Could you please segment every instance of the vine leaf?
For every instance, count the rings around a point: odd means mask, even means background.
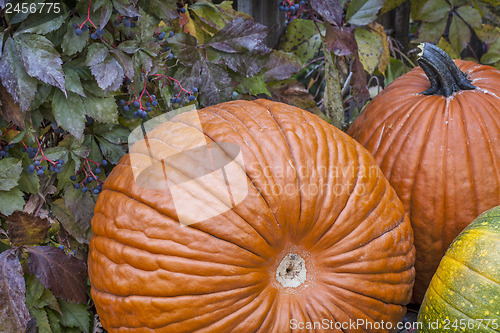
[[[5,43],[4,48],[0,62],[0,79],[3,85],[12,97],[14,102],[20,105],[21,111],[25,111],[29,109],[30,105],[34,98],[37,90],[37,80],[34,78],[28,75],[21,62],[16,45],[16,43],[13,38],[8,38]]]
[[[79,141],[83,141],[83,133],[85,126],[84,105],[80,97],[74,93],[68,92],[67,99],[59,90],[55,90],[52,99],[52,111],[58,125],[65,129]]]
[[[102,90],[109,91],[113,91],[118,89],[121,85],[123,81],[124,75],[123,69],[115,58],[108,56],[104,61],[98,64],[91,67],[91,71],[95,78],[99,86]]]
[[[61,45],[64,54],[70,56],[82,51],[87,44],[90,36],[89,30],[84,31],[81,36],[76,36],[75,31],[72,25],[75,23],[78,24],[80,23],[78,18],[76,17],[71,20],[71,21],[67,23],[66,32],[63,38]]]
[[[14,188],[8,191],[0,191],[0,213],[8,216],[12,214],[15,210],[22,210],[25,203],[23,196],[25,194],[17,188]]]
[[[173,37],[169,39],[169,44],[172,48],[172,50],[177,57],[181,63],[187,66],[191,66],[200,61],[201,57],[199,52],[197,48],[198,44],[198,40],[193,36],[189,34],[183,33],[178,33]]]
[[[6,333],[16,333],[26,331],[28,321],[30,317],[28,310],[25,304],[25,296],[26,288],[21,265],[16,253],[12,248],[0,253],[0,331]]]
[[[7,158],[3,158],[0,162],[0,191],[8,191],[17,186],[22,170],[23,170],[22,165],[22,161],[12,157]]]
[[[60,324],[67,327],[79,328],[81,332],[89,333],[90,327],[90,314],[87,308],[87,304],[82,304],[68,303],[60,300],[59,304],[62,314],[60,318]]]
[[[263,25],[242,17],[238,17],[228,23],[207,42],[206,44],[217,50],[229,53],[236,53],[248,51],[258,54],[265,54],[271,51],[263,42],[267,35],[268,28]]]
[[[61,249],[50,246],[35,246],[27,248],[30,254],[28,262],[30,273],[35,275],[46,288],[51,290],[56,296],[68,301],[73,301],[79,303],[86,302],[87,298],[86,291],[87,275],[86,266],[84,262],[72,256],[68,255]]]
[[[62,13],[57,13],[53,12],[43,15],[39,15],[33,14],[28,16],[26,20],[25,19],[16,31],[14,35],[18,35],[22,33],[33,33],[43,35],[56,30],[59,29],[69,14],[66,10]]]
[[[231,94],[231,80],[228,74],[224,69],[217,65],[207,61],[204,61],[202,67],[202,77],[200,89],[201,94],[200,99],[203,105],[206,106],[217,104],[229,98]]]
[[[113,97],[102,98],[98,98],[93,96],[88,96],[82,99],[85,107],[85,113],[89,116],[98,121],[104,123],[118,123],[118,110],[117,105]]]
[[[340,25],[342,20],[342,14],[343,12],[341,4],[336,0],[311,0],[310,3],[312,8],[322,17],[331,24],[336,25]]]
[[[65,67],[64,70],[66,78],[66,90],[69,91],[73,92],[83,97],[86,97],[85,93],[84,93],[82,84],[81,83],[80,77],[77,71],[70,67]]]
[[[369,24],[375,20],[379,11],[384,5],[384,0],[354,0],[350,2],[346,15],[347,21],[351,24],[360,26]]]
[[[21,34],[23,35],[16,36],[15,39],[23,65],[29,75],[42,81],[50,85],[57,87],[66,94],[64,73],[62,67],[62,60],[59,54],[50,40],[43,36],[34,34]]]
[[[0,84],[0,115],[4,120],[8,122],[12,122],[16,125],[21,128],[25,128],[24,119],[25,121],[25,114],[21,110],[19,104],[15,103],[11,95],[7,91],[3,85],[4,84]]]
[[[278,48],[286,52],[290,52],[296,55],[300,60],[304,64],[316,58],[319,54],[322,48],[321,36],[312,20],[296,19],[289,24],[285,33],[282,37]],[[324,25],[320,25],[320,30],[324,29]]]
[[[47,233],[50,228],[50,222],[46,219],[28,213],[17,211],[6,219],[7,229],[11,242],[14,246],[29,245],[35,245],[44,242],[47,236]]]
[[[94,43],[88,48],[86,60],[85,60],[84,64],[88,66],[93,66],[102,63],[105,59],[109,52],[108,51],[107,47],[102,44],[98,43]]]
[[[265,66],[265,70],[264,75],[266,81],[271,81],[276,80],[276,81],[288,79],[290,77],[301,69],[301,63],[297,56],[292,53],[285,52],[280,50],[273,52],[270,56]]]

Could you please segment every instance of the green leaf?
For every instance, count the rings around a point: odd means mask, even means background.
[[[39,177],[35,174],[37,173],[30,174],[27,172],[23,172],[20,177],[18,186],[21,191],[31,194],[35,194],[39,192],[40,186],[40,182]]]
[[[56,90],[53,95],[52,102],[52,110],[56,121],[58,125],[66,130],[74,136],[79,141],[83,141],[83,133],[85,126],[84,105],[80,97],[72,92],[68,92],[68,97],[66,98],[60,91]]]
[[[134,69],[133,65],[132,60],[130,57],[120,50],[118,49],[113,49],[109,51],[112,57],[113,56],[119,63],[123,69],[125,76],[129,78],[133,78],[134,76]]]
[[[53,310],[58,312],[60,313],[61,311],[58,303],[56,298],[52,292],[48,289],[44,289],[42,296],[34,303],[34,307],[41,308],[43,308],[47,306]]]
[[[446,26],[446,20],[441,20],[436,22],[422,22],[421,27],[420,25],[417,41],[420,42],[437,42],[441,38],[444,33]]]
[[[382,15],[383,14],[394,9],[398,7],[402,4],[408,0],[385,0],[384,3],[384,5],[381,11]]]
[[[313,21],[309,20],[295,19],[288,26],[285,34],[281,40],[278,49],[295,54],[303,64],[307,63],[317,57],[321,49],[322,42],[321,37]]]
[[[46,311],[43,309],[35,308],[31,308],[30,310],[30,314],[36,319],[38,331],[40,333],[52,333],[47,315]]]
[[[11,96],[15,103],[19,104],[22,111],[26,111],[29,109],[30,105],[34,98],[37,90],[37,80],[28,75],[21,62],[14,39],[8,38],[5,43],[4,48],[0,62],[0,79],[2,83]]]
[[[115,125],[107,123],[103,124],[94,124],[94,132],[97,133],[96,135],[101,137],[114,144],[123,144],[128,143],[128,138],[130,134],[130,130],[120,125]]]
[[[4,158],[0,160],[0,191],[8,191],[17,186],[21,173],[23,169],[22,166],[22,161],[16,158],[10,157],[8,158]]]
[[[62,315],[60,319],[60,324],[64,326],[71,327],[79,328],[84,332],[89,332],[90,326],[90,315],[86,304],[80,304],[70,303],[60,300],[59,304],[62,312]]]
[[[416,17],[416,18],[425,22],[433,22],[444,21],[446,22],[445,18],[447,17],[448,13],[451,9],[449,4],[444,0],[434,0],[430,1],[426,1],[420,12]]]
[[[101,151],[104,157],[112,163],[117,164],[121,158],[125,155],[126,152],[123,146],[114,144],[100,137],[96,137],[96,139],[99,145]]]
[[[45,84],[40,84],[36,93],[36,95],[30,107],[32,111],[40,107],[47,99],[52,91],[53,87]],[[32,113],[32,118],[33,116],[33,111]]]
[[[449,32],[449,36],[448,38],[451,45],[457,54],[460,54],[462,50],[466,47],[470,39],[471,35],[471,31],[465,22],[456,15],[454,15],[450,25]]]
[[[75,174],[75,170],[76,164],[74,160],[70,159],[67,163],[65,163],[61,171],[57,175],[58,182],[57,183],[57,189],[58,191],[64,188],[67,183],[68,185],[71,181],[69,177]]]
[[[383,40],[381,39],[381,35],[369,29],[357,28],[355,31],[355,36],[358,46],[359,58],[364,68],[369,74],[373,74],[379,63],[380,59],[384,53],[384,49]]]
[[[94,43],[89,46],[86,59],[84,63],[85,65],[89,66],[93,66],[103,62],[109,53],[107,47],[104,45],[100,43]]]
[[[23,33],[34,33],[42,35],[46,34],[55,30],[59,29],[67,17],[69,13],[65,10],[61,11],[63,12],[57,13],[53,12],[40,15],[39,13],[35,13],[28,16],[16,30],[15,35]],[[61,6],[65,9],[65,5]]]
[[[63,333],[61,326],[60,325],[60,315],[59,315],[53,311],[49,310],[46,310],[49,321],[50,326],[52,331],[52,333]],[[56,306],[59,308],[59,305]],[[64,333],[67,333],[66,330]],[[56,302],[57,304],[57,299]]]
[[[384,0],[352,0],[349,4],[346,14],[346,18],[349,23],[355,25],[361,26],[362,25],[366,25],[374,21],[377,17],[378,12],[382,8],[384,4]]]
[[[187,66],[191,66],[195,63],[200,61],[201,57],[197,47],[198,47],[198,40],[190,34],[178,33],[173,37],[169,39],[169,45],[171,46],[174,53],[181,63]]]
[[[53,201],[50,205],[53,213],[66,231],[72,236],[79,242],[83,244],[88,244],[91,236],[90,221],[87,223],[83,223],[79,224],[75,218],[74,214],[71,211],[66,205],[63,198]],[[74,190],[70,190],[74,196],[76,190],[72,189]],[[71,185],[67,185],[67,188],[71,188]]]
[[[68,154],[68,148],[63,146],[57,146],[53,147],[50,147],[44,150],[44,155],[48,158],[54,161],[54,160],[65,159],[65,158]]]
[[[98,121],[104,123],[118,123],[118,110],[117,105],[113,97],[105,98],[100,98],[89,95],[87,98],[82,99],[84,103],[85,109],[85,113],[89,116]]]
[[[113,91],[118,89],[121,85],[123,81],[124,76],[124,72],[117,60],[112,57],[107,56],[104,61],[91,67],[91,71],[95,78],[99,86],[102,90],[109,91]]]
[[[236,87],[236,91],[240,93],[254,95],[265,94],[271,96],[266,84],[263,73],[261,73],[252,77],[246,77],[240,76],[235,80],[241,83]]]
[[[207,1],[199,2],[194,4],[189,7],[190,11],[195,15],[197,19],[204,23],[205,27],[211,28],[210,31],[214,33],[220,30],[230,21],[235,18],[233,15],[228,14],[228,12],[220,10],[217,6],[212,3]]]
[[[119,13],[125,16],[133,17],[135,16],[139,16],[140,14],[136,8],[135,3],[131,1],[125,0],[112,0],[113,6]]]
[[[79,74],[74,70],[73,69],[68,67],[64,67],[64,70],[66,78],[66,90],[69,91],[73,92],[83,97],[86,97],[85,93],[84,93],[82,84],[81,83]]]
[[[99,26],[101,27],[105,27],[107,23],[108,23],[112,13],[113,8],[111,3],[108,1],[106,1],[101,8],[100,13],[100,17]],[[96,6],[94,10],[98,10]]]
[[[43,294],[45,289],[38,279],[37,279],[35,275],[29,274],[27,274],[26,283],[26,304],[30,310],[34,306],[37,301],[41,298]]]
[[[51,41],[44,37],[39,35],[29,34],[23,34],[15,37],[16,42],[24,67],[29,75],[38,79],[50,85],[56,86],[64,92],[65,92],[65,81],[61,58]]]
[[[448,55],[454,59],[456,59],[460,58],[459,54],[455,51],[447,40],[443,37],[441,37],[439,41],[436,45],[437,46],[447,53]]]
[[[77,36],[73,27],[73,23],[79,24],[80,20],[76,17],[66,24],[66,32],[63,39],[61,46],[64,54],[70,56],[82,51],[87,44],[90,36],[89,30],[83,32],[81,36]]]
[[[477,9],[467,6],[462,6],[458,8],[457,7],[457,12],[460,16],[466,22],[473,28],[480,28],[482,24],[482,22],[481,15]]]
[[[171,1],[153,0],[149,0],[142,3],[142,9],[149,14],[154,16],[160,19],[169,21],[175,19],[179,17],[177,10],[177,6],[175,2]]]
[[[10,140],[9,144],[14,144],[19,142],[23,140],[24,137],[28,131],[29,130],[25,130],[20,132]]]
[[[23,198],[23,194],[18,188],[14,188],[9,191],[0,191],[0,213],[8,216],[12,214],[15,210],[22,210],[25,204],[25,202]]]
[[[137,52],[140,48],[140,46],[139,42],[131,40],[129,40],[123,42],[118,45],[118,49],[124,52],[129,54],[133,54]]]

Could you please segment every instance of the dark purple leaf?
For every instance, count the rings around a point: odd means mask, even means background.
[[[220,52],[220,55],[226,65],[232,70],[247,77],[253,76],[260,72],[260,70],[264,67],[266,59],[262,56],[245,53],[241,54],[228,53]]]
[[[23,212],[15,212],[6,219],[7,229],[12,244],[16,246],[27,245],[35,245],[41,243],[46,239],[48,230],[50,229],[50,224],[47,219],[43,219],[37,216]]]
[[[354,54],[356,54],[358,49],[357,43],[354,34],[354,29],[350,27],[337,27],[326,24],[326,29],[325,42],[328,50],[333,52],[336,56],[344,56]]]
[[[17,333],[25,331],[30,317],[28,310],[25,304],[25,294],[26,290],[25,283],[23,276],[22,268],[16,253],[12,248],[0,253],[0,332],[7,333]]]
[[[173,53],[180,62],[187,66],[191,66],[196,63],[200,61],[201,57],[197,47],[198,45],[198,40],[193,36],[189,34],[182,33],[178,33],[173,37],[169,39],[169,44],[172,48]]]
[[[198,62],[190,66],[182,66],[177,70],[173,76],[180,81],[183,87],[189,91],[191,91],[194,87],[198,88],[201,84],[201,68],[202,62]]]
[[[363,107],[366,102],[369,98],[369,92],[367,87],[367,83],[366,74],[363,66],[360,61],[357,52],[353,60],[352,69],[353,74],[351,80],[352,91],[353,99],[355,103],[359,108]]]
[[[342,16],[343,10],[341,5],[338,0],[310,0],[311,7],[322,17],[328,22],[335,25],[340,25],[342,20]]]
[[[120,50],[118,49],[114,49],[110,50],[111,55],[118,61],[123,69],[125,76],[126,76],[130,78],[134,77],[134,70],[132,60],[130,57]]]
[[[21,34],[23,35],[16,36],[15,39],[23,65],[29,75],[38,79],[50,85],[58,87],[66,94],[64,73],[62,67],[62,59],[52,43],[52,42],[43,36],[32,34]]]
[[[153,0],[143,1],[143,10],[148,13],[160,19],[165,20],[171,20],[175,19],[179,17],[177,10],[177,6],[175,1]]]
[[[259,54],[265,54],[272,51],[264,45],[263,42],[267,35],[268,28],[263,25],[242,17],[238,17],[230,22],[206,43],[217,50],[229,53],[236,53],[248,51]]]
[[[266,65],[265,66],[266,70],[264,74],[266,81],[281,80],[287,79],[294,74],[300,70],[302,64],[297,56],[292,53],[288,53],[283,51],[274,51],[271,55]]]
[[[37,246],[28,248],[30,254],[29,259],[29,267],[30,273],[35,274],[45,288],[50,289],[56,296],[68,301],[73,301],[79,303],[86,302],[87,298],[86,292],[87,272],[85,262],[67,254],[61,249],[50,246]]]
[[[37,80],[28,75],[21,62],[15,42],[12,38],[8,38],[4,46],[4,50],[0,59],[0,79],[3,85],[12,97],[15,103],[19,104],[21,108],[21,111],[25,111],[29,109],[30,105],[34,98],[37,88]]]
[[[140,14],[136,7],[136,6],[133,1],[125,0],[112,0],[113,6],[119,13],[125,16],[133,17],[135,16],[139,16]]]
[[[122,82],[124,77],[124,73],[122,68],[116,59],[108,56],[104,61],[91,67],[91,72],[95,77],[98,84],[101,89],[111,91],[118,89]]]
[[[25,114],[21,110],[19,105],[15,103],[11,95],[10,95],[2,84],[0,84],[0,117],[8,122],[12,122],[19,127],[24,128],[25,126],[24,119],[25,121]]]
[[[229,99],[230,98],[232,89],[231,84],[231,80],[228,74],[224,69],[217,65],[207,61],[204,61],[202,67],[202,82],[200,88],[200,97],[201,103],[205,106],[214,105]]]

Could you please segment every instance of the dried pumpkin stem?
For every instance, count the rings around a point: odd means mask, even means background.
[[[418,47],[422,50],[418,56],[418,64],[423,69],[431,84],[431,87],[421,93],[427,95],[441,95],[447,97],[461,90],[472,90],[476,88],[467,77],[467,75],[459,69],[451,58],[442,50],[433,44],[427,43],[423,43]]]

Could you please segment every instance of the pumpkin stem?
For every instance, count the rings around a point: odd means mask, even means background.
[[[476,88],[467,77],[467,75],[459,69],[451,58],[442,50],[433,44],[427,43],[423,43],[418,46],[422,50],[418,55],[418,64],[423,69],[431,84],[431,87],[421,93],[425,95],[440,95],[447,97],[461,90],[472,90]]]

